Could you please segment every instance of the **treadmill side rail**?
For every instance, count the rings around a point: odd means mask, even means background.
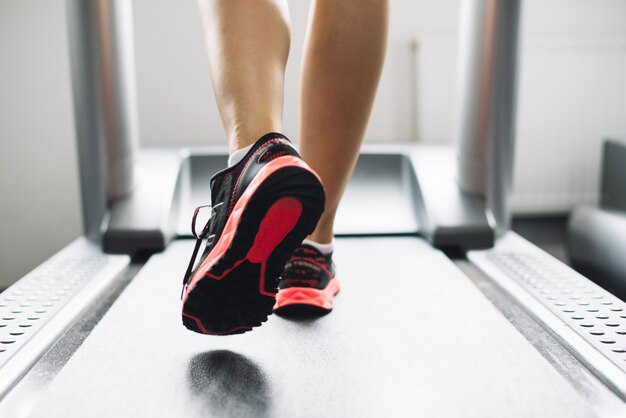
[[[124,254],[151,253],[163,251],[174,235],[176,208],[173,204],[177,183],[180,179],[180,167],[185,153],[176,148],[167,147],[142,149],[138,156],[136,167],[136,186],[132,193],[123,198],[113,201],[108,216],[102,226],[102,247],[105,252],[111,254]]]
[[[500,287],[508,293],[571,353],[622,399],[626,401],[626,303],[563,263],[554,258],[513,232],[509,232],[498,240],[493,250],[469,251],[467,258]]]
[[[130,261],[128,256],[107,256],[94,244],[83,238],[79,238],[14,284],[0,295],[0,377],[0,399],[4,398],[26,373],[64,333],[74,321],[101,292],[126,269]]]
[[[487,208],[485,200],[462,191],[455,180],[455,150],[453,146],[435,145],[418,145],[411,150],[411,157],[417,179],[419,194],[416,204],[420,226],[420,232],[432,245],[439,248],[452,247],[458,247],[466,249],[481,249],[493,247],[495,237],[495,223]]]

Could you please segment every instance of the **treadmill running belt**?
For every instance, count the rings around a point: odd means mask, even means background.
[[[336,260],[342,287],[333,312],[317,320],[289,321],[273,315],[262,327],[250,333],[229,337],[212,337],[188,332],[180,323],[180,283],[193,242],[175,241],[164,253],[153,256],[65,366],[35,406],[33,417],[180,417],[221,416],[331,417],[474,416],[481,417],[594,416],[589,403],[526,341],[445,256],[418,238],[358,238],[337,240]]]

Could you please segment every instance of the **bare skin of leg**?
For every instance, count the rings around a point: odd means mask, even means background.
[[[302,75],[301,112],[301,153],[305,161],[320,175],[326,191],[326,204],[325,211],[316,229],[309,239],[322,243],[332,242],[334,219],[339,202],[354,167],[369,117],[383,64],[386,46],[388,9],[387,0],[314,0],[308,31]],[[268,131],[282,131],[282,115],[284,88],[284,72],[290,45],[289,17],[286,2],[282,0],[198,0],[203,23],[214,93],[231,152],[251,144]]]
[[[320,176],[326,192],[326,207],[316,229],[308,238],[318,243],[328,243],[332,242],[334,218],[342,195],[355,165],[367,125],[383,65],[387,40],[388,5],[386,0],[314,0],[307,36],[302,75],[301,94],[301,119],[300,146],[302,157]]]
[[[268,132],[280,132],[282,128],[283,96],[284,92],[284,73],[290,46],[290,32],[287,0],[197,0],[202,19],[214,93],[231,152],[249,145]]]

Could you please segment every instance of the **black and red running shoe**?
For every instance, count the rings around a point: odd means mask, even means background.
[[[195,211],[192,223],[193,234],[198,239],[184,279],[182,298],[182,322],[189,330],[205,334],[222,335],[242,333],[262,324],[272,312],[280,276],[289,258],[305,237],[314,230],[324,208],[325,197],[322,185],[318,177],[291,146],[287,138],[281,134],[271,133],[260,138],[240,162],[214,175],[211,180],[212,216],[199,234],[194,230],[199,208]],[[195,264],[195,259],[204,238],[207,242],[202,258]]]
[[[304,243],[294,253],[286,265],[274,308],[276,314],[286,317],[311,316],[320,316],[328,313],[332,310],[334,297],[339,291],[339,282],[335,274],[335,268],[332,258],[332,254],[324,255],[315,248]]]

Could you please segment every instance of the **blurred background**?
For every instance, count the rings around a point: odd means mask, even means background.
[[[565,215],[577,204],[598,201],[602,142],[605,137],[625,136],[626,124],[626,0],[527,0],[523,1],[513,205],[517,217]],[[82,233],[79,186],[64,0],[0,0],[0,287],[9,285]],[[456,98],[457,50],[459,0],[392,0],[388,56],[365,141],[415,141],[449,143],[453,140]],[[200,23],[195,2],[174,0],[134,0],[136,64],[141,145],[223,143],[223,133],[212,95]],[[292,25],[292,49],[287,71],[285,106],[285,133],[295,139],[298,133],[299,67],[310,0],[290,1]]]

